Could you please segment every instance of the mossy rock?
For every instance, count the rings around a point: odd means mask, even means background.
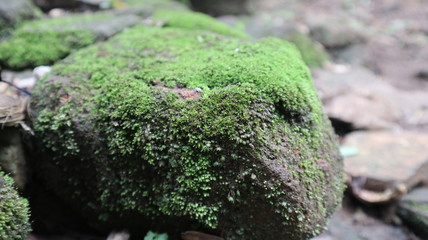
[[[26,199],[19,197],[17,192],[13,186],[13,179],[6,175],[0,169],[0,239],[17,240],[27,239],[27,237],[31,229],[29,222],[29,212],[28,203]]]
[[[327,53],[322,46],[322,45],[311,40],[308,36],[301,33],[291,33],[284,38],[296,45],[302,56],[303,61],[310,67],[321,67],[329,58]]]
[[[162,10],[154,13],[152,19],[163,21],[165,27],[171,27],[188,29],[199,30],[205,30],[217,33],[228,36],[232,36],[240,38],[250,38],[247,34],[241,31],[232,28],[203,13],[178,11],[166,10]]]
[[[25,23],[13,33],[11,38],[0,43],[0,64],[7,68],[20,69],[50,64],[66,56],[76,50],[112,36],[125,28],[133,25],[142,19],[134,15],[126,15],[119,13],[110,12],[108,13],[86,14],[78,14],[61,18],[45,19]]]
[[[190,229],[222,234],[229,240],[248,240],[307,239],[323,231],[327,219],[340,202],[344,186],[343,182],[342,163],[331,126],[323,112],[306,65],[302,61],[298,52],[292,45],[278,39],[264,39],[252,42],[201,31],[171,28],[152,28],[136,26],[103,43],[80,50],[56,65],[51,75],[38,83],[33,95],[32,105],[36,117],[34,124],[36,135],[49,156],[38,164],[39,172],[63,200],[88,219],[93,226],[119,229],[123,228],[142,233],[152,230],[174,234]]]

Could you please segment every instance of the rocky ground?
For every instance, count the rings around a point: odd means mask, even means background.
[[[321,51],[328,53],[329,60],[312,69],[313,79],[325,108],[341,140],[341,150],[344,157],[348,188],[342,206],[333,217],[326,232],[313,240],[338,240],[342,239],[361,240],[404,239],[419,240],[428,239],[428,191],[428,4],[423,0],[400,1],[396,0],[344,0],[298,1],[265,0],[251,2],[246,11],[251,15],[224,15],[216,9],[217,18],[232,26],[243,29],[250,35],[256,38],[272,36],[288,39],[296,32],[308,37]],[[2,78],[30,91],[36,80],[50,68],[39,68],[34,70],[18,71],[3,70]],[[54,239],[103,239],[79,233],[69,233],[58,236],[48,237],[41,233],[33,233],[31,240]],[[16,96],[16,91],[6,84],[0,83],[0,92]],[[53,9],[50,16],[67,14],[68,10]],[[61,232],[67,232],[67,225]],[[125,235],[117,239],[127,239]],[[49,7],[42,7],[48,12]],[[27,95],[21,91],[20,96]],[[19,169],[18,163],[14,168]]]

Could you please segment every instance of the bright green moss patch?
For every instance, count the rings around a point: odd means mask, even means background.
[[[16,30],[10,39],[0,43],[0,63],[6,67],[16,69],[21,69],[27,67],[50,64],[66,56],[71,52],[75,50],[89,45],[95,42],[97,37],[90,27],[108,19],[112,19],[113,15],[105,14],[95,14],[91,15],[79,15],[61,18],[49,19],[40,20],[26,23]]]
[[[340,158],[330,125],[323,114],[307,68],[300,58],[299,52],[290,44],[273,38],[250,42],[209,32],[172,28],[156,28],[134,27],[102,44],[95,45],[75,53],[54,67],[54,73],[47,79],[39,83],[34,94],[33,104],[38,114],[35,128],[46,149],[54,156],[52,160],[63,178],[58,182],[61,195],[92,221],[133,230],[137,229],[169,226],[164,231],[178,232],[192,228],[207,229],[225,233],[228,240],[285,239],[307,239],[321,231],[327,218],[340,202],[343,186]]]
[[[64,57],[70,53],[73,49],[77,49],[88,45],[94,42],[94,36],[89,31],[69,30],[71,31],[59,32],[50,30],[42,31],[32,31],[18,30],[14,35],[14,37],[10,40],[0,43],[0,62],[8,68],[19,69],[35,66],[51,64],[55,61]]]
[[[13,179],[7,176],[0,170],[0,239],[19,240],[26,239],[30,231],[29,218],[29,214],[28,203],[26,199],[21,198],[13,187]]]
[[[201,13],[193,12],[174,11],[168,10],[162,10],[157,12],[153,15],[153,19],[158,20],[164,21],[166,27],[172,27],[188,29],[197,30],[205,30],[217,33],[228,36],[232,36],[240,38],[249,38],[247,34],[236,29],[234,29],[205,14]]]

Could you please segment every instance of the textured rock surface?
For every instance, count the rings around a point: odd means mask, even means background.
[[[422,237],[423,240],[428,234],[428,187],[422,187],[414,190],[407,195],[403,197],[399,204],[398,209],[398,214],[408,225],[414,229],[416,233]]]
[[[413,129],[417,127],[422,127],[428,125],[428,95],[423,91],[402,91],[371,72],[358,67],[346,67],[339,65],[337,66],[332,66],[330,70],[320,69],[314,70],[314,81],[326,110],[327,114],[331,117],[346,122],[351,123],[354,128],[359,129],[393,129],[400,128]]]
[[[408,131],[389,132],[389,131],[363,131],[352,133],[346,137],[343,145],[355,148],[359,151],[356,156],[345,158],[345,170],[353,176],[363,176],[369,178],[376,179],[386,183],[391,182],[397,182],[404,181],[413,176],[416,172],[428,159],[428,155],[426,148],[428,141],[428,134],[416,132]]]
[[[29,218],[29,213],[28,204],[26,200],[20,197],[12,185],[14,181],[9,177],[4,175],[4,174],[0,169],[0,239],[20,240],[25,239],[30,231]]]
[[[3,128],[5,129],[0,130],[0,165],[7,173],[11,174],[11,177],[15,180],[16,185],[19,189],[23,189],[26,182],[26,168],[24,148],[21,139],[19,128],[15,127]]]
[[[213,16],[228,15],[246,14],[249,13],[249,2],[251,1],[245,0],[219,0],[215,1],[205,0],[189,0],[195,10],[203,12]]]
[[[26,20],[35,18],[41,15],[41,12],[34,6],[30,0],[16,0],[12,1],[6,0],[0,0],[0,37],[3,30],[8,27],[12,27],[19,23]]]
[[[319,233],[341,199],[343,188],[342,164],[330,124],[323,113],[308,71],[294,47],[278,39],[266,39],[255,42],[248,42],[207,32],[168,28],[134,27],[104,43],[81,50],[55,66],[51,76],[40,82],[34,94],[33,104],[37,117],[35,124],[36,134],[53,158],[38,165],[43,176],[56,176],[55,180],[47,180],[62,198],[83,215],[93,224],[140,231],[157,228],[174,233],[190,229],[205,229],[218,235],[223,234],[228,240],[239,239],[306,239]]]

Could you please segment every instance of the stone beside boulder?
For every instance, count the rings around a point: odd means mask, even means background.
[[[342,145],[355,148],[359,151],[357,155],[345,159],[345,170],[353,176],[364,176],[368,178],[373,178],[385,182],[398,182],[408,180],[428,159],[428,154],[425,150],[428,139],[428,135],[422,132],[402,131],[393,132],[387,131],[359,131],[348,135]]]
[[[205,30],[221,34],[223,35],[236,37],[241,38],[250,38],[247,34],[236,29],[234,29],[205,14],[193,12],[188,11],[188,12],[172,10],[161,10],[154,13],[152,19],[156,21],[161,21],[165,27],[172,27],[188,29],[194,29]]]
[[[410,227],[415,230],[416,233],[422,237],[428,236],[428,187],[421,187],[417,188],[402,198],[399,202],[397,212],[401,219]]]
[[[22,23],[23,21],[40,17],[42,15],[39,9],[34,6],[31,0],[15,0],[11,1],[7,0],[0,0],[0,38],[8,28],[12,28],[18,24]]]
[[[92,44],[97,41],[103,40],[121,31],[126,28],[135,24],[141,19],[135,15],[131,15],[111,12],[112,13],[103,13],[76,15],[60,18],[38,20],[26,23],[14,32],[12,37],[6,41],[0,42],[0,64],[7,68],[18,69],[50,64],[66,56],[75,50]]]
[[[281,40],[272,38],[249,42],[208,32],[173,28],[159,28],[136,26],[100,44],[83,49],[55,65],[50,76],[39,82],[33,94],[34,124],[36,135],[49,157],[42,157],[37,171],[69,206],[86,218],[91,225],[99,229],[128,229],[133,233],[156,229],[174,234],[191,229],[222,235],[228,240],[283,239],[307,239],[320,233],[329,217],[341,201],[344,187],[341,159],[330,123],[324,115],[308,70],[293,46]]]
[[[215,1],[205,0],[190,0],[191,5],[194,10],[202,12],[214,16],[229,15],[233,15],[248,14],[250,11],[250,0],[219,0]]]
[[[16,191],[13,186],[13,179],[6,175],[0,170],[0,239],[21,240],[26,239],[31,229],[29,222],[29,212],[28,203],[26,199],[20,197]]]

